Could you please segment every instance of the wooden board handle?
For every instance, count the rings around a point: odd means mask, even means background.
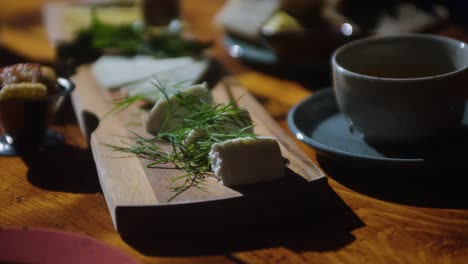
[[[75,83],[79,84],[71,95],[73,107],[80,126],[80,128],[87,142],[89,142],[91,134],[98,126],[100,121],[113,107],[112,102],[111,104],[112,99],[110,96],[100,89],[96,89],[96,87],[100,87],[91,72],[89,66],[82,66],[77,69],[77,73],[71,78]]]

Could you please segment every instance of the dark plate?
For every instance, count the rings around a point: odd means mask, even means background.
[[[421,145],[393,147],[377,147],[367,144],[360,136],[353,133],[348,122],[342,113],[339,112],[332,89],[326,89],[314,93],[313,95],[293,107],[288,114],[288,124],[290,129],[298,139],[308,144],[314,148],[320,153],[325,155],[348,160],[392,164],[427,165],[437,165],[451,163],[460,163],[468,161],[468,112],[466,109],[462,124],[459,130],[447,136],[425,144]]]
[[[225,35],[223,42],[229,53],[232,57],[240,59],[249,63],[263,65],[261,66],[278,67],[291,68],[299,70],[329,70],[330,66],[329,60],[317,61],[306,61],[296,62],[281,60],[274,51],[268,48],[264,47],[242,40],[231,35]]]

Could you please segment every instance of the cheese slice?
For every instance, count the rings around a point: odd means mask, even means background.
[[[259,41],[259,33],[264,23],[281,7],[281,0],[229,0],[223,7],[220,12],[216,15],[215,20],[216,24],[220,26],[230,33],[233,33],[239,36],[252,41]]]
[[[173,94],[166,98],[162,98],[158,100],[148,114],[142,117],[145,130],[149,133],[156,134],[162,130],[167,131],[176,127],[183,119],[183,117],[190,113],[189,109],[180,105],[180,101],[177,94]],[[210,103],[212,102],[212,98],[206,83],[201,83],[203,84],[194,85],[187,88],[180,94],[185,95],[198,96],[202,102]]]
[[[154,103],[163,96],[160,90],[155,85],[156,81],[162,84],[166,87],[171,87],[173,92],[180,92],[186,90],[186,88],[199,82],[204,74],[205,74],[209,66],[209,60],[200,60],[187,64],[186,64],[156,73],[152,77],[139,82],[130,84],[122,87],[122,90],[127,91],[130,96],[142,95],[146,101]]]
[[[252,122],[249,112],[244,108],[240,108],[241,112],[235,115],[241,116],[243,121],[240,120],[233,122],[230,116],[226,116],[226,120],[221,120],[218,125],[215,129],[207,130],[192,129],[187,136],[183,141],[183,145],[188,147],[193,144],[198,140],[211,133],[227,134],[231,134],[241,130],[245,133],[254,133],[253,129]]]
[[[213,144],[209,155],[212,169],[216,177],[223,182],[224,185],[231,186],[261,182],[266,182],[276,180],[285,176],[285,169],[281,152],[277,139],[270,137],[258,137],[256,138],[240,138]]]
[[[156,59],[150,56],[140,55],[131,58],[120,56],[105,55],[99,58],[91,67],[93,74],[102,87],[106,89],[111,89],[120,87],[127,84],[147,79],[160,72],[169,70],[180,66],[189,64],[195,61],[190,57],[184,57],[161,59]]]

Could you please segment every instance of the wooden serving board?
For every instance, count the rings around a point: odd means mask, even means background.
[[[149,161],[117,152],[105,144],[122,145],[133,140],[130,132],[149,137],[141,127],[133,125],[140,120],[140,113],[136,105],[116,115],[111,115],[99,120],[113,108],[112,100],[114,96],[100,87],[88,66],[79,67],[76,75],[72,78],[76,85],[76,89],[72,95],[72,102],[84,135],[89,135],[90,143],[98,172],[99,178],[115,227],[122,235],[158,231],[176,231],[192,230],[195,225],[197,230],[247,224],[264,219],[307,209],[317,204],[322,197],[327,185],[325,176],[275,122],[251,94],[237,85],[221,82],[211,91],[216,102],[223,103],[235,98],[240,98],[239,103],[248,109],[255,124],[255,133],[259,135],[278,137],[284,158],[289,161],[286,166],[287,175],[282,179],[274,182],[248,185],[229,188],[223,185],[214,178],[208,176],[202,188],[193,187],[172,199],[175,193],[171,188],[175,186],[173,180],[180,172],[173,170],[146,168]]]

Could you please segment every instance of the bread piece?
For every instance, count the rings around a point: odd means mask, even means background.
[[[19,99],[41,99],[52,93],[58,92],[57,81],[57,76],[55,72],[52,68],[35,63],[20,63],[18,64],[10,65],[0,69],[0,99],[14,98]]]
[[[40,83],[29,83],[23,82],[21,83],[14,83],[5,85],[0,91],[0,99],[10,99],[14,98],[19,99],[39,99],[47,97],[47,88],[44,84]]]

